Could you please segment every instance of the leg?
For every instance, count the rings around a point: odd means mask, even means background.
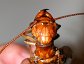
[[[29,36],[28,34],[31,34],[31,28],[30,30],[24,33],[23,33],[22,37],[23,37],[27,40],[23,41],[27,44],[31,45],[35,45],[36,41],[33,36]]]

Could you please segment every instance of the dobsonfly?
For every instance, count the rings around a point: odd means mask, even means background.
[[[35,45],[36,47],[36,51],[35,49],[34,56],[30,58],[29,59],[30,63],[33,64],[64,64],[64,60],[62,60],[66,57],[63,53],[62,55],[60,49],[54,46],[54,40],[58,38],[59,36],[58,32],[57,34],[58,29],[62,26],[61,25],[55,22],[57,20],[68,17],[80,15],[84,15],[84,13],[79,13],[71,14],[55,18],[51,17],[53,16],[46,10],[50,10],[48,9],[43,9],[39,11],[36,16],[33,22],[30,23],[30,26],[23,31],[18,35],[11,40],[6,44],[5,44],[1,50],[0,49],[0,54],[2,54],[5,48],[11,44],[15,42],[13,41],[17,41],[15,40],[22,36],[23,37],[25,38],[24,42],[29,45]],[[32,36],[27,35],[29,34],[32,34]]]

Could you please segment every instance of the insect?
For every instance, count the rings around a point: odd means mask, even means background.
[[[6,44],[4,46],[0,51],[0,54],[3,53],[4,49],[12,43],[21,36],[22,36],[26,39],[25,40],[24,42],[29,45],[35,45],[36,47],[36,51],[35,49],[34,56],[30,58],[29,59],[31,64],[33,63],[36,64],[63,64],[64,62],[65,55],[63,53],[62,55],[60,49],[58,49],[58,48],[54,46],[54,40],[58,38],[59,34],[57,33],[58,29],[62,26],[61,25],[56,23],[55,21],[60,19],[73,16],[80,15],[84,15],[84,13],[79,13],[71,14],[55,18],[53,18],[53,16],[46,10],[50,10],[48,9],[42,9],[41,11],[40,9],[40,13],[39,11],[35,18],[33,22],[29,24],[31,25],[26,29],[20,33],[20,34],[15,37],[10,41]],[[31,36],[28,35],[31,34]]]

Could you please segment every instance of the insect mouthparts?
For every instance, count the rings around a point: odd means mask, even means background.
[[[48,10],[50,9],[41,9],[44,11]]]

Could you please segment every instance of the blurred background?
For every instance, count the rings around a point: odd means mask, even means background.
[[[24,30],[24,29],[28,27],[30,23],[34,20],[35,16],[38,12],[39,10],[47,8],[51,10],[48,11],[52,14],[52,16],[56,18],[57,17],[69,14],[75,13],[84,12],[84,0],[0,0],[0,44],[6,43],[12,39],[14,37]],[[55,41],[55,45],[60,48],[60,47],[67,46],[71,48],[73,52],[72,55],[73,55],[72,64],[83,64],[84,50],[84,17],[83,15],[81,16],[76,16],[63,19],[61,19],[57,21],[56,22],[61,25],[61,27],[58,31],[58,34],[60,34],[60,37],[56,40]],[[16,42],[23,43],[24,38],[19,38]]]

